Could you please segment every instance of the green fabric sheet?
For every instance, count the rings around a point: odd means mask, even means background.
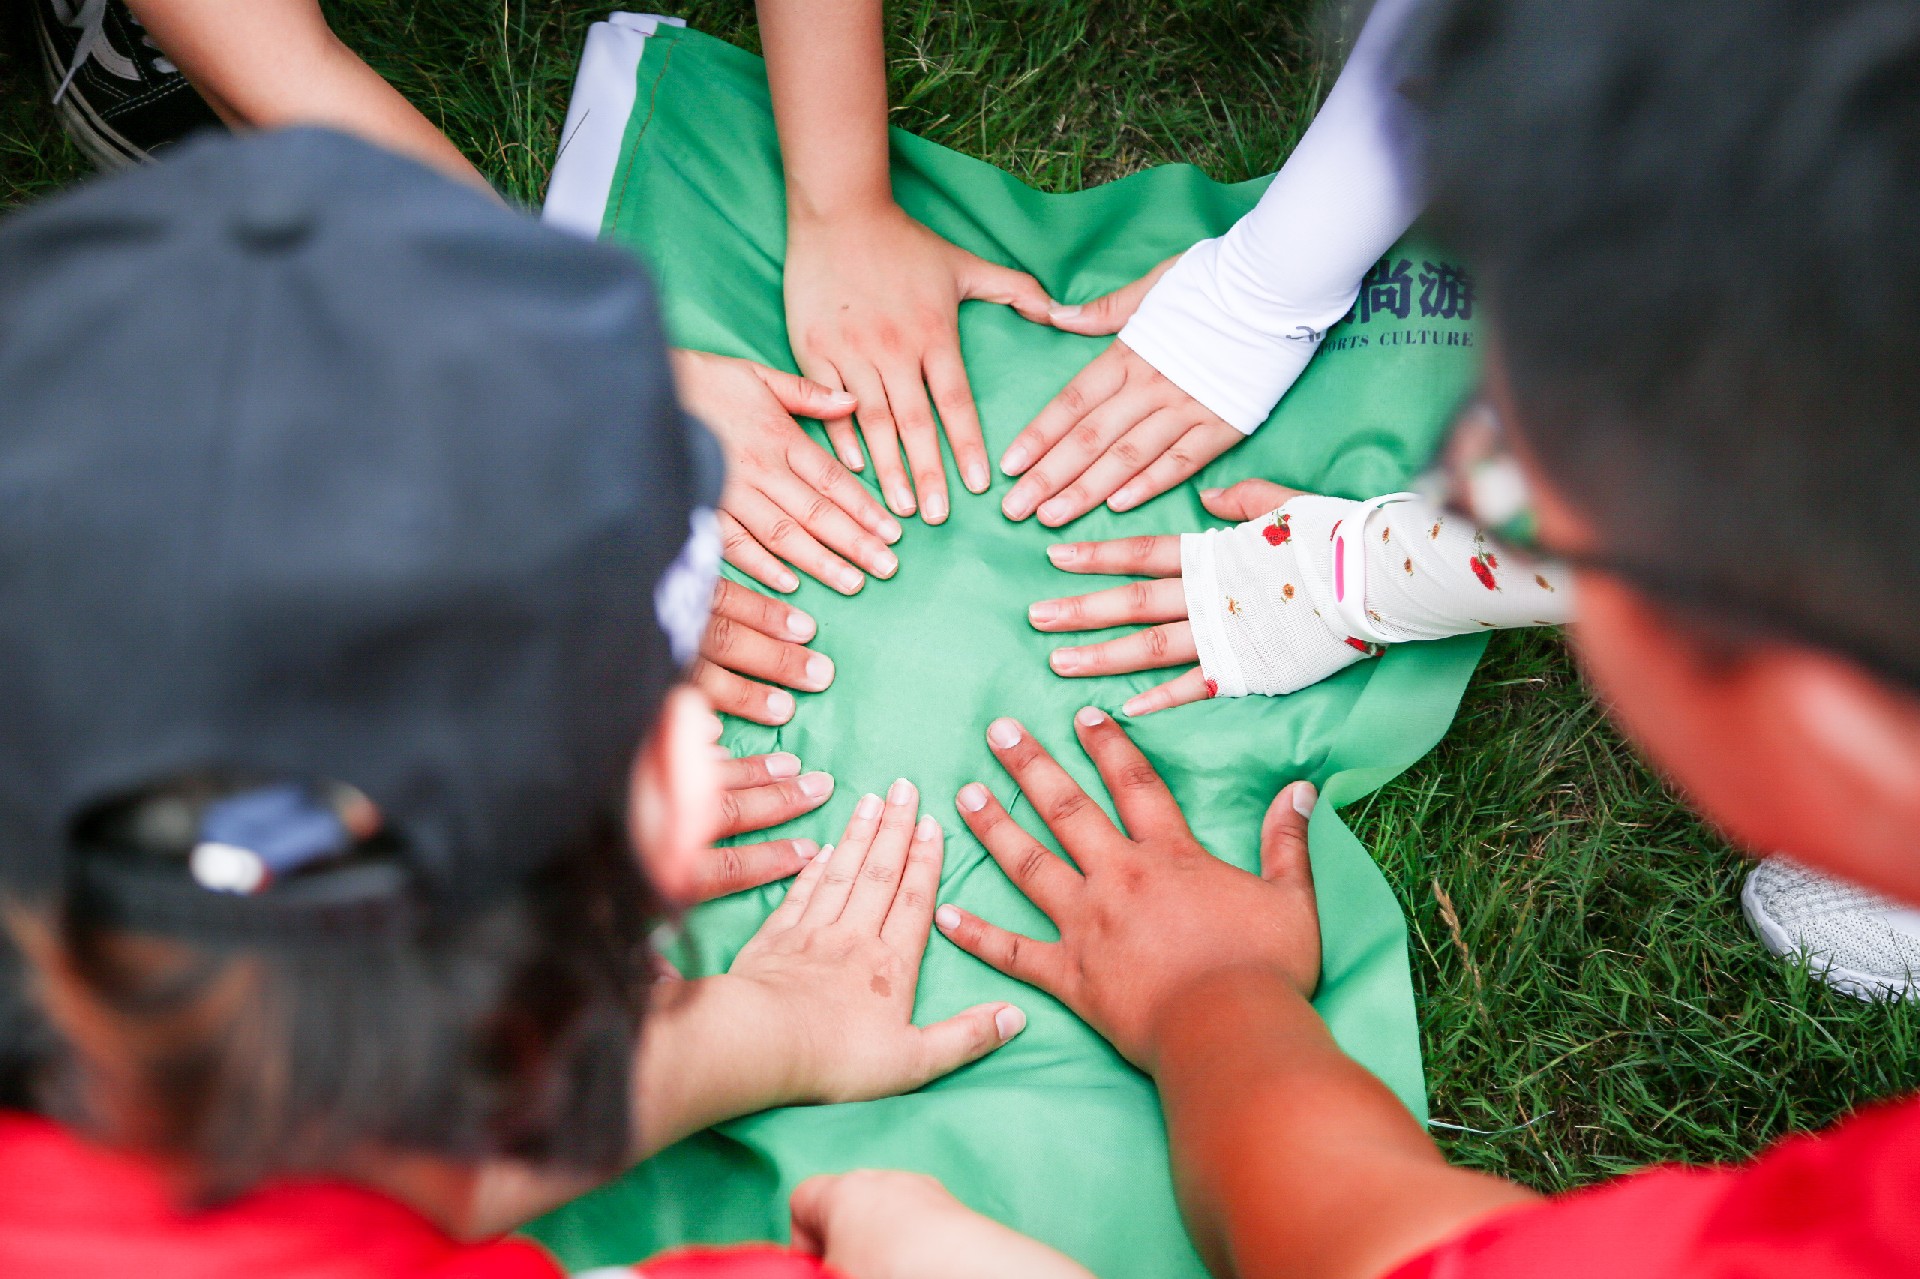
[[[876,1102],[765,1112],[696,1136],[536,1224],[531,1232],[572,1269],[634,1261],[675,1245],[787,1238],[786,1197],[807,1175],[866,1166],[934,1174],[965,1202],[1074,1256],[1101,1276],[1202,1276],[1172,1197],[1163,1126],[1152,1086],[1062,1006],[965,956],[935,934],[924,965],[916,1015],[923,1024],[984,1000],[1011,1000],[1029,1013],[1029,1028],[1001,1051],[915,1094]],[[1053,570],[1043,550],[1062,535],[999,514],[1010,481],[997,474],[991,494],[971,497],[953,480],[954,515],[942,528],[906,521],[898,575],[846,599],[808,580],[792,599],[819,620],[817,647],[835,658],[839,676],[779,730],[729,721],[725,741],[739,755],[785,749],[839,781],[833,801],[792,828],[824,843],[835,839],[859,796],[908,776],[948,832],[943,897],[1016,930],[1054,934],[960,824],[951,799],[965,781],[986,780],[1036,832],[1041,828],[986,748],[983,730],[996,714],[1018,715],[1080,781],[1106,800],[1070,729],[1073,711],[1090,702],[1110,710],[1168,673],[1067,681],[1046,666],[1054,640],[1027,626],[1028,602],[1112,584]],[[1317,1005],[1341,1043],[1421,1115],[1425,1104],[1403,920],[1383,877],[1335,811],[1377,788],[1437,743],[1450,721],[1485,639],[1405,645],[1292,697],[1215,700],[1146,717],[1127,726],[1168,780],[1205,846],[1239,866],[1254,867],[1261,814],[1283,783],[1307,776],[1324,790],[1309,836],[1324,931],[1325,974]],[[785,206],[763,66],[754,56],[695,32],[663,28],[645,47],[636,99],[604,219],[604,235],[637,250],[658,274],[674,342],[792,369],[780,298]],[[1079,194],[1042,195],[996,168],[895,130],[894,189],[904,209],[964,248],[1034,273],[1056,299],[1083,301],[1133,279],[1166,256],[1225,229],[1257,199],[1265,181],[1221,186],[1189,166],[1167,166]],[[1258,475],[1317,491],[1362,498],[1397,488],[1420,468],[1476,369],[1470,324],[1394,314],[1391,283],[1385,306],[1341,324],[1266,428],[1199,477],[1209,486]],[[1002,306],[969,302],[959,316],[963,347],[992,457],[1106,342],[1035,327]],[[690,916],[676,957],[690,976],[721,971],[785,890],[780,885],[705,905]],[[1065,531],[1074,540],[1197,530],[1210,524],[1191,484],[1124,516],[1098,510]],[[1395,248],[1414,278],[1438,255],[1418,244]]]

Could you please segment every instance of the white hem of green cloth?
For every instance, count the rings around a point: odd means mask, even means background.
[[[613,180],[636,95],[636,77],[647,39],[663,24],[685,26],[683,18],[616,12],[589,29],[541,214],[545,223],[595,240],[599,237]]]

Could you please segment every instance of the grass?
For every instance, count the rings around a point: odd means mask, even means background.
[[[1786,1131],[1819,1126],[1866,1100],[1920,1085],[1920,1009],[1863,1006],[1766,957],[1737,915],[1741,860],[1639,765],[1583,691],[1558,638],[1543,634],[1499,635],[1449,737],[1433,755],[1350,814],[1363,840],[1376,851],[1408,914],[1438,1135],[1457,1160],[1555,1191],[1661,1159],[1736,1159]],[[1318,25],[1306,0],[1169,0],[1161,5],[1102,0],[898,0],[890,12],[894,117],[904,127],[1007,168],[1044,189],[1073,189],[1164,161],[1190,161],[1232,181],[1269,170],[1297,138],[1324,86]],[[337,0],[325,6],[338,32],[435,119],[505,193],[533,205],[543,190],[584,30],[606,7],[549,0],[445,0],[432,6]],[[84,174],[84,162],[52,125],[38,71],[14,39],[0,58],[0,207],[36,198]],[[701,0],[681,10],[700,28],[757,49],[750,6]]]

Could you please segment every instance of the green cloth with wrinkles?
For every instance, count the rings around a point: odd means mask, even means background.
[[[1028,1012],[1028,1029],[1000,1051],[912,1095],[858,1104],[786,1109],[740,1119],[686,1141],[536,1224],[530,1231],[571,1268],[630,1262],[676,1245],[787,1238],[787,1196],[807,1175],[866,1166],[934,1174],[966,1203],[1068,1253],[1105,1278],[1203,1276],[1174,1204],[1162,1121],[1152,1085],[1061,1005],[968,957],[935,934],[925,960],[915,1016],[924,1024],[985,1000],[1009,1000]],[[1000,515],[1009,480],[997,473],[989,496],[966,494],[949,462],[954,514],[941,528],[906,520],[898,574],[847,599],[807,579],[792,600],[819,620],[816,647],[836,660],[838,677],[779,730],[730,720],[724,740],[739,755],[785,749],[838,779],[833,801],[786,831],[832,842],[861,795],[908,776],[948,833],[942,897],[1009,927],[1048,938],[1055,934],[960,823],[951,798],[967,780],[985,780],[1036,833],[1042,828],[987,749],[983,731],[995,715],[1016,715],[1104,805],[1106,796],[1072,732],[1071,715],[1085,703],[1112,709],[1172,672],[1071,680],[1052,675],[1045,659],[1057,642],[1026,624],[1028,603],[1113,584],[1053,570],[1043,551],[1062,535]],[[1209,700],[1126,724],[1181,801],[1200,840],[1220,857],[1253,869],[1262,814],[1282,784],[1306,776],[1323,787],[1309,836],[1324,934],[1324,978],[1316,1004],[1340,1042],[1421,1115],[1425,1102],[1403,920],[1384,878],[1337,814],[1430,750],[1447,728],[1485,638],[1401,646],[1292,697]],[[785,204],[762,62],[709,36],[663,27],[648,43],[602,234],[636,249],[658,274],[673,342],[793,370],[780,300]],[[1355,498],[1396,489],[1421,467],[1476,370],[1464,323],[1418,317],[1342,324],[1267,425],[1189,484],[1123,516],[1099,509],[1067,530],[1075,540],[1209,527],[1195,490],[1254,475]],[[895,130],[892,157],[898,202],[936,232],[987,258],[1032,272],[1054,298],[1083,302],[1135,278],[1168,255],[1224,230],[1256,201],[1265,180],[1221,186],[1190,166],[1167,166],[1077,194],[1043,195],[991,166]],[[962,347],[994,459],[1017,432],[1108,341],[1053,332],[994,304],[968,303],[960,311]],[[786,890],[781,884],[705,905],[690,914],[676,957],[689,976],[720,972]],[[1432,249],[1396,248],[1419,271]]]

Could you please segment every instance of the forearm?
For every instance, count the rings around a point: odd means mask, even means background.
[[[757,9],[786,182],[789,222],[830,218],[843,213],[892,203],[888,151],[887,92],[881,0],[758,0]]]
[[[1480,1218],[1533,1197],[1523,1188],[1447,1165],[1423,1128],[1387,1088],[1340,1050],[1311,1006],[1279,974],[1258,969],[1213,974],[1185,992],[1159,1020],[1152,1066],[1166,1115],[1176,1179],[1189,1230],[1214,1273],[1248,1279],[1371,1279]]]
[[[1223,236],[1197,244],[1157,284],[1119,335],[1122,341],[1199,402],[1244,432],[1257,428],[1305,367],[1326,331],[1350,309],[1366,270],[1408,229],[1418,209],[1418,196],[1405,173],[1400,152],[1401,106],[1389,80],[1393,45],[1414,0],[1379,0],[1340,76],[1312,124],[1253,210]]]
[[[238,128],[269,128],[306,124],[336,128],[428,164],[462,180],[487,188],[485,179],[428,119],[332,34],[315,0],[254,0],[242,6],[221,0],[129,0],[130,7],[199,93],[229,125]]]

